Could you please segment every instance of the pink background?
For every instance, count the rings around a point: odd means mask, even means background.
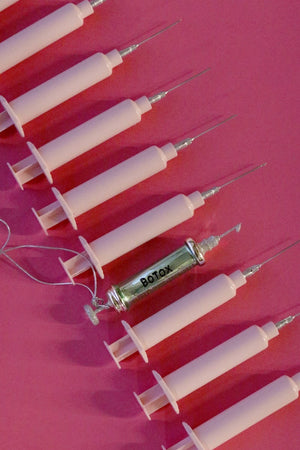
[[[197,189],[205,190],[267,160],[267,167],[223,190],[196,213],[194,218],[135,250],[106,267],[106,278],[99,286],[99,296],[113,283],[117,283],[182,245],[188,236],[199,240],[212,234],[222,232],[239,222],[243,223],[241,234],[231,236],[216,250],[207,256],[207,265],[195,269],[151,296],[122,317],[133,325],[219,273],[226,273],[259,262],[299,238],[299,110],[299,74],[297,70],[299,10],[299,1],[223,0],[208,1],[188,0],[109,0],[87,19],[84,27],[0,76],[0,93],[10,100],[95,52],[123,48],[181,17],[182,23],[128,57],[122,66],[116,68],[112,77],[25,126],[26,137],[39,146],[126,98],[150,95],[207,67],[212,70],[159,103],[143,117],[143,122],[53,173],[55,185],[63,192],[151,145],[178,141],[234,113],[239,114],[236,119],[200,139],[168,164],[168,169],[79,218],[79,232],[90,241],[178,193],[188,194]],[[45,287],[32,282],[1,258],[1,420],[0,440],[2,449],[145,450],[159,449],[161,444],[170,446],[186,436],[180,421],[196,426],[283,374],[293,375],[300,370],[299,352],[300,320],[285,328],[268,349],[180,402],[181,414],[177,417],[169,405],[155,414],[149,423],[131,394],[143,392],[155,383],[150,369],[155,369],[163,376],[254,323],[261,325],[299,311],[299,246],[265,267],[242,288],[235,299],[150,350],[148,366],[138,355],[126,360],[119,371],[101,343],[104,339],[111,343],[125,334],[117,312],[103,313],[101,326],[93,327],[85,318],[82,306],[90,300],[88,292],[79,287]],[[47,181],[41,177],[20,190],[6,167],[6,162],[15,163],[29,155],[25,142],[12,127],[0,137],[0,174],[1,186],[0,216],[10,224],[13,235],[10,245],[26,243],[63,246],[82,251],[76,233],[66,221],[45,237],[29,208],[39,209],[54,200]],[[299,400],[224,445],[219,449],[294,450],[299,447]],[[22,0],[0,14],[0,41],[64,4],[65,0]],[[42,279],[67,281],[57,261],[57,253],[18,251],[14,257]],[[5,229],[0,227],[1,242],[6,239]],[[81,281],[92,283],[88,273]]]

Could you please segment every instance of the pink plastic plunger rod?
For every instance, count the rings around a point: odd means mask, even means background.
[[[189,195],[180,194],[141,215],[108,233],[90,243],[87,242],[83,237],[79,237],[80,241],[95,267],[101,277],[104,279],[103,266],[125,254],[146,242],[192,217],[195,210],[204,204],[204,199],[200,193],[197,191]],[[61,263],[70,279],[84,272],[90,268],[88,263],[79,255]]]
[[[152,372],[158,384],[139,395],[133,393],[149,420],[151,414],[169,403],[171,404],[176,413],[179,413],[178,401],[223,374],[267,348],[270,340],[279,334],[278,329],[273,322],[269,322],[262,327],[254,325],[250,327],[206,353],[171,373],[163,378],[155,371]]]
[[[238,270],[229,276],[221,274],[199,287],[175,302],[169,305],[160,311],[132,327],[127,322],[121,321],[127,333],[125,336],[109,345],[105,341],[104,343],[118,367],[121,368],[120,362],[136,352],[140,353],[145,362],[148,362],[147,350],[148,350],[162,341],[233,298],[235,297],[237,289],[245,284],[247,280],[241,271]]]
[[[24,137],[23,125],[27,123],[88,88],[110,76],[114,67],[122,63],[122,58],[120,54],[116,49],[105,55],[101,53],[97,53],[77,64],[17,98],[8,103],[3,96],[0,96],[0,101],[5,111],[0,114],[0,132],[14,124],[20,134]]]
[[[0,5],[0,12],[7,8],[8,7],[19,1],[20,0],[1,0]]]
[[[146,95],[135,101],[129,99],[125,100],[77,127],[44,145],[38,149],[30,142],[27,143],[32,153],[31,156],[9,167],[21,188],[23,189],[23,184],[44,173],[50,183],[53,183],[51,172],[61,166],[134,125],[140,122],[143,114],[153,108]]]
[[[75,30],[83,25],[85,18],[94,13],[94,9],[88,0],[83,0],[77,5],[70,3],[67,4],[45,17],[0,43],[0,74],[36,53]]]
[[[173,144],[170,143],[160,148],[155,146],[149,148],[130,158],[93,178],[63,194],[62,194],[55,188],[51,188],[57,200],[44,208],[38,211],[33,210],[46,234],[48,229],[68,218],[74,229],[78,229],[75,218],[131,187],[159,172],[165,169],[169,160],[177,156],[177,152]]]
[[[213,450],[252,426],[284,407],[299,398],[300,382],[300,371],[295,376],[291,377],[285,375],[268,384],[265,386],[201,425],[193,429],[187,424],[183,422],[183,425],[189,436],[171,447],[167,450],[190,450],[194,449],[203,450]],[[165,446],[161,447],[165,450]]]

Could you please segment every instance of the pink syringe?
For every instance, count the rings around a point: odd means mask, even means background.
[[[149,420],[151,420],[151,414],[170,403],[177,414],[179,414],[179,410],[178,401],[240,364],[259,353],[268,348],[270,340],[279,335],[279,329],[293,321],[300,313],[293,316],[290,316],[277,323],[269,322],[261,327],[256,325],[251,326],[235,336],[169,374],[163,377],[156,371],[152,372],[158,384],[145,391],[141,395],[134,394],[138,402]]]
[[[132,327],[125,321],[122,322],[127,334],[121,338],[109,345],[105,341],[104,343],[110,354],[120,369],[120,362],[132,355],[139,352],[145,362],[148,362],[148,358],[147,351],[164,340],[207,314],[235,297],[239,288],[247,283],[247,278],[258,272],[260,268],[300,242],[297,241],[283,249],[262,263],[252,266],[243,271],[238,270],[229,275],[221,274],[195,289],[183,297]],[[99,323],[98,315],[106,308],[117,305],[121,311],[121,307],[126,301],[128,294],[140,285],[138,275],[132,282],[132,286],[131,291],[127,286],[129,283],[111,288],[107,293],[109,300],[107,304],[98,305],[98,308],[94,309],[90,306],[86,305],[85,309],[92,323],[97,324]],[[144,288],[143,295],[146,295],[148,289]]]
[[[38,176],[44,173],[50,184],[53,183],[52,172],[65,164],[140,122],[144,114],[152,109],[152,105],[166,97],[169,93],[183,86],[195,78],[205,73],[209,70],[209,68],[197,74],[168,89],[150,97],[143,96],[136,100],[127,99],[78,126],[68,132],[49,142],[37,149],[33,143],[27,142],[32,155],[13,165],[8,165],[19,186],[23,189],[23,184],[34,179]]]
[[[167,168],[168,162],[178,156],[178,152],[192,144],[198,138],[211,131],[235,117],[236,116],[232,116],[205,130],[192,138],[187,138],[182,141],[175,144],[169,143],[161,147],[152,146],[85,182],[62,194],[57,188],[52,188],[56,201],[37,211],[33,208],[34,213],[45,233],[48,234],[48,229],[58,224],[67,218],[75,230],[77,226],[76,218],[133,186],[162,171]]]
[[[1,132],[14,125],[22,137],[26,136],[22,126],[92,86],[102,81],[112,75],[113,69],[123,63],[125,57],[136,50],[145,43],[158,36],[180,22],[181,21],[177,21],[138,43],[132,45],[124,49],[119,51],[115,49],[106,54],[98,52],[89,57],[31,90],[25,93],[9,102],[2,96],[0,96],[0,103],[4,109],[4,112],[0,113],[0,132]]]
[[[255,392],[204,423],[193,429],[185,422],[182,423],[189,437],[168,448],[167,450],[213,450],[244,431],[299,398],[300,382],[300,371],[292,377],[284,375]],[[161,446],[163,450],[166,450],[165,446]]]
[[[265,165],[266,164],[262,164],[232,179],[220,186],[214,187],[203,193],[196,191],[188,195],[179,194],[155,207],[117,228],[89,243],[84,237],[80,236],[79,239],[83,247],[101,278],[104,278],[103,266],[111,262],[130,251],[189,219],[193,217],[195,210],[204,205],[206,199],[216,194],[223,188]],[[89,269],[91,265],[79,255],[64,262],[61,262],[70,280]]]
[[[82,26],[85,18],[93,14],[95,7],[102,4],[105,0],[84,0],[76,5],[72,3],[68,3],[55,11],[22,30],[0,43],[0,74],[1,74],[31,56]],[[7,2],[4,0],[4,6]]]

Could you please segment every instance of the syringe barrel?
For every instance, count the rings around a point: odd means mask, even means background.
[[[116,105],[104,112],[48,143],[43,146],[38,150],[41,156],[47,165],[49,171],[54,170],[86,152],[116,135],[141,121],[141,115],[152,108],[146,96],[135,101],[128,99]]]
[[[97,53],[52,78],[40,85],[8,103],[17,117],[19,122],[23,125],[46,112],[95,84],[108,77],[112,74],[112,70],[116,65],[121,64],[122,59],[118,51],[114,50],[107,55],[101,53]],[[1,127],[1,118],[7,112],[0,114],[0,129]]]
[[[236,289],[247,282],[240,271],[236,271],[234,277],[221,274],[215,277],[183,297],[133,327],[135,333],[143,344],[145,351],[167,338],[231,299],[236,295]]]
[[[241,271],[237,271],[229,276],[222,274],[214,278],[165,308],[132,327],[127,322],[122,321],[127,334],[123,337],[109,345],[105,344],[112,357],[120,368],[119,362],[138,351],[141,355],[145,362],[148,362],[147,350],[206,314],[234,297],[238,288],[246,283],[246,279],[243,275]],[[135,295],[139,293],[139,279],[137,274],[132,290],[136,284],[136,292],[131,293],[130,289],[132,281],[128,280],[128,288],[125,281],[121,286],[123,289],[118,286],[112,288],[107,294],[111,303],[118,311],[127,310],[127,298],[136,300]],[[199,264],[205,260],[200,252],[196,250],[195,254],[196,258],[185,259],[186,266],[195,264],[196,259]],[[169,256],[174,257],[174,262],[176,265],[176,252]],[[148,293],[147,288],[143,289]]]
[[[8,7],[19,1],[20,0],[1,0],[0,5],[0,12],[7,8]]]
[[[200,193],[197,191],[187,196],[180,194],[139,216],[123,225],[106,234],[90,243],[80,236],[79,238],[87,254],[93,263],[100,276],[104,279],[103,266],[116,259],[146,242],[192,217],[195,209],[203,205],[204,201]],[[90,268],[88,264],[82,264],[82,257],[76,256],[62,263],[63,266],[71,280],[76,276],[84,272]]]
[[[268,384],[265,386],[201,425],[195,428],[193,432],[199,441],[199,445],[208,450],[213,450],[229,440],[295,400],[299,397],[300,381],[300,371],[293,378],[285,375]],[[188,445],[188,438],[169,448],[169,450],[186,449],[196,448]]]
[[[93,178],[63,194],[64,199],[73,213],[74,218],[88,211],[98,205],[159,172],[163,170],[167,167],[167,161],[177,155],[176,149],[171,143],[161,149],[155,146],[150,147]],[[163,150],[167,147],[168,151]]]
[[[12,36],[1,43],[0,44],[0,73],[2,73],[56,41],[82,26],[84,22],[84,18],[92,14],[94,10],[88,0],[84,0],[77,5],[69,3]]]
[[[194,193],[189,196],[182,194],[176,196],[130,221],[99,238],[90,243],[90,247],[99,260],[102,266],[114,260],[146,242],[172,228],[190,218],[194,216],[194,211],[197,207],[202,206],[204,202],[200,193]]]
[[[168,375],[164,377],[164,381],[174,396],[176,400],[179,400],[196,390],[238,365],[252,357],[267,348],[269,340],[278,335],[278,329],[271,321],[262,327],[254,325],[250,327],[187,364]]]
[[[108,298],[117,311],[126,311],[138,300],[169,282],[198,264],[203,264],[205,261],[203,256],[197,252],[196,243],[190,238],[186,244],[170,254],[166,257],[156,262],[146,269],[131,277],[118,285],[113,286],[107,293]],[[143,338],[143,329],[139,335]],[[157,332],[153,329],[151,335]]]

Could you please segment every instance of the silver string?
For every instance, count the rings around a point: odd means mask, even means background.
[[[92,297],[92,300],[100,300],[97,296],[97,277],[96,272],[91,262],[88,257],[74,250],[62,247],[54,247],[38,245],[28,244],[20,245],[11,247],[7,247],[11,237],[11,231],[10,227],[6,221],[0,218],[0,222],[6,227],[7,231],[7,237],[4,243],[0,249],[0,255],[5,257],[15,266],[22,272],[27,276],[34,281],[44,285],[53,286],[80,286],[86,288],[90,293]],[[57,251],[65,251],[73,254],[78,255],[85,259],[88,263],[93,273],[94,291],[88,286],[82,283],[60,282],[48,282],[40,279],[34,276],[7,254],[8,253],[14,250],[23,249],[27,248]]]

